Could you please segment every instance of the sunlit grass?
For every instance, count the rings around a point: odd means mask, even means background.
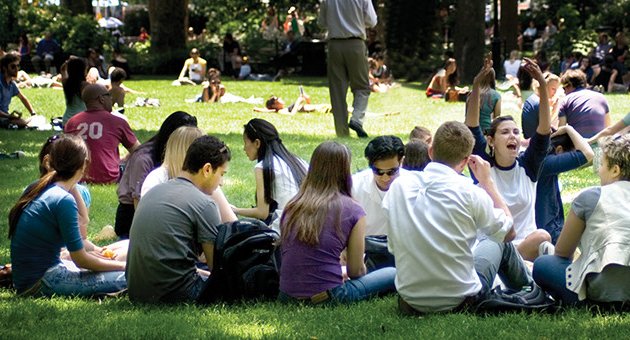
[[[24,338],[43,339],[64,337],[129,338],[255,338],[411,338],[468,339],[505,338],[509,339],[626,338],[630,331],[630,318],[626,315],[593,314],[585,310],[570,311],[555,315],[530,315],[520,314],[486,317],[464,314],[438,315],[414,318],[400,317],[396,311],[396,299],[392,296],[354,305],[329,308],[314,308],[296,305],[287,306],[272,302],[202,307],[192,306],[154,306],[132,305],[126,298],[99,300],[61,298],[45,299],[18,299],[11,292],[0,289],[0,339]],[[177,110],[186,111],[198,117],[200,128],[224,140],[231,148],[233,157],[223,188],[230,202],[238,206],[254,205],[254,184],[253,165],[242,151],[242,127],[252,117],[262,117],[272,122],[279,130],[283,141],[291,151],[308,160],[313,149],[324,140],[335,138],[332,115],[321,113],[299,114],[293,117],[275,114],[255,114],[250,104],[214,104],[186,103],[185,99],[193,98],[202,90],[198,87],[172,87],[168,78],[145,77],[126,82],[127,86],[146,93],[143,97],[158,98],[162,104],[159,108],[131,107],[125,111],[140,140],[145,141],[155,133],[165,117]],[[375,113],[399,112],[395,115],[367,117],[365,128],[370,135],[393,134],[406,140],[414,125],[423,125],[434,131],[441,122],[448,120],[464,121],[464,104],[426,99],[418,84],[406,84],[388,93],[371,95],[368,111]],[[0,161],[0,263],[9,262],[9,242],[6,237],[8,212],[24,188],[37,177],[37,156],[40,146],[52,132],[0,130],[0,151],[7,152],[22,150],[26,152],[26,159]],[[224,81],[230,93],[247,98],[251,96],[266,98],[273,94],[291,102],[298,94],[297,85],[302,84],[315,103],[329,103],[328,89],[324,78],[288,78],[279,83]],[[116,186],[91,185],[90,189],[93,197],[89,234],[93,236],[106,224],[113,224],[117,205]],[[46,89],[23,90],[38,112],[49,118],[62,115],[65,106],[62,91]],[[564,193],[572,197],[583,188],[599,182],[591,167],[560,176]],[[338,140],[351,148],[353,155],[352,167],[354,171],[367,167],[362,153],[367,141],[358,139],[354,136]],[[626,95],[607,96],[614,122],[630,111],[630,103]],[[507,108],[503,114],[511,114],[520,122],[520,112]],[[17,99],[10,108],[25,111]],[[133,103],[138,96],[129,95],[126,102]]]

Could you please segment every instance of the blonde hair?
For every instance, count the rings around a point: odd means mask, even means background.
[[[176,129],[169,138],[166,145],[165,154],[163,165],[167,170],[169,179],[176,177],[181,173],[187,151],[189,147],[195,139],[201,137],[205,133],[200,129],[193,126],[183,126]]]
[[[543,73],[543,74],[546,84],[548,84],[553,81],[558,81],[556,82],[560,83],[560,77],[554,73],[548,72]],[[538,81],[534,79],[532,81],[532,90],[537,94],[539,94],[539,89],[540,85]]]

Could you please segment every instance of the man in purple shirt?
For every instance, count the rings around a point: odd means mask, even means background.
[[[608,103],[602,94],[585,88],[586,84],[586,76],[582,71],[572,69],[566,71],[561,78],[561,84],[567,96],[563,99],[559,109],[559,125],[570,125],[585,138],[590,138],[605,128],[610,125],[610,119]]]

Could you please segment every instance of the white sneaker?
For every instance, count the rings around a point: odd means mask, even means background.
[[[538,250],[538,254],[539,256],[546,255],[554,255],[555,251],[555,247],[554,246],[551,242],[547,241],[543,241],[539,246]]]

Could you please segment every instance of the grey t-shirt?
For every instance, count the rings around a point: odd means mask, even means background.
[[[630,301],[630,282],[627,277],[630,277],[630,267],[618,265],[608,265],[598,274],[592,273],[587,275],[586,279],[588,283],[587,290],[587,295],[589,299],[596,301],[610,302],[615,301]],[[576,216],[584,221],[588,221],[597,205],[601,195],[601,187],[593,187],[586,189],[577,196],[572,203],[572,209]],[[615,209],[615,207],[610,207],[610,209]]]
[[[217,233],[217,226],[221,222],[215,202],[186,179],[177,178],[155,187],[142,198],[136,210],[131,230],[126,272],[129,296],[132,301],[145,302],[175,302],[191,300],[195,298],[194,294],[200,279],[196,271],[196,243],[214,243]]]

